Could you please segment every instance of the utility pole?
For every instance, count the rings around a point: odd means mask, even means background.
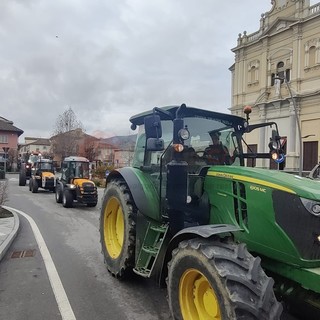
[[[299,142],[300,155],[299,160],[299,176],[302,176],[303,160],[303,146],[302,139],[300,122],[297,109],[295,98],[294,99],[293,94],[290,85],[287,80],[286,77],[282,77],[276,76],[275,79],[283,80],[287,87],[290,97],[292,101],[293,106],[298,130]]]
[[[2,148],[4,151],[4,159],[5,157],[4,161],[5,159],[4,164],[4,174],[6,174],[6,166],[7,158],[7,154],[10,148],[8,147],[4,147]]]

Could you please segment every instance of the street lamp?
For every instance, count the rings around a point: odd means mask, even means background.
[[[295,114],[296,121],[298,129],[299,143],[300,154],[299,161],[299,176],[302,176],[303,158],[303,148],[301,132],[300,122],[297,110],[296,102],[293,96],[291,88],[286,78],[287,77],[279,77],[278,75],[274,78],[276,79],[283,80],[286,85],[291,98]]]
[[[4,164],[4,173],[6,173],[6,166],[7,156],[6,156],[10,148],[8,147],[3,147],[4,153],[4,159],[5,157],[4,161],[5,159]]]

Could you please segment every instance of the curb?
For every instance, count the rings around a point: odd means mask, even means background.
[[[4,206],[3,207],[8,210],[13,214],[14,222],[12,230],[8,235],[4,241],[0,244],[0,261],[2,260],[6,253],[16,236],[18,232],[20,224],[19,217],[17,213],[11,208]]]

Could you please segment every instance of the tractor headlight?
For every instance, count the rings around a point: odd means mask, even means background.
[[[318,215],[316,216],[320,215],[320,204],[315,204],[314,206],[313,204],[312,210],[313,214]]]
[[[278,151],[275,150],[271,152],[271,158],[277,163],[282,163],[284,161],[285,157],[283,154],[278,152]]]
[[[178,133],[179,138],[183,140],[185,140],[189,139],[190,135],[190,131],[189,133],[188,129],[184,128],[182,129],[180,129]]]
[[[68,184],[66,185],[70,188],[68,189],[76,189],[76,185],[72,184]]]
[[[312,214],[315,216],[320,217],[320,203],[312,200],[301,198],[300,198],[302,203],[307,210]]]

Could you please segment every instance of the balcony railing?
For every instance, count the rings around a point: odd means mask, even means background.
[[[320,12],[320,3],[312,6],[310,6],[309,11],[309,16]]]
[[[261,29],[251,34],[247,34],[246,31],[242,34],[244,35],[239,34],[238,41],[238,46],[253,42],[261,37],[262,31]],[[320,3],[319,3],[309,7],[308,16],[309,17],[313,15],[318,14],[320,13]]]

